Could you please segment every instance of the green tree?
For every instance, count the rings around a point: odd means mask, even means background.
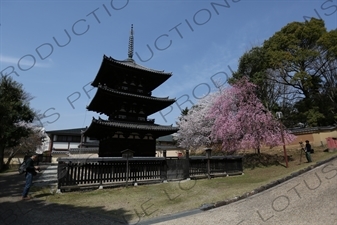
[[[277,82],[275,82],[273,78],[274,76],[273,71],[268,68],[268,62],[265,49],[262,47],[253,47],[250,51],[246,52],[239,60],[238,71],[234,72],[232,78],[229,79],[229,83],[233,85],[237,81],[241,80],[242,77],[248,77],[249,81],[257,85],[256,95],[257,95],[267,109],[271,111],[278,108],[278,101],[280,97],[285,91],[286,87]]]
[[[336,122],[337,101],[337,88],[336,84],[337,78],[336,72],[337,64],[337,30],[326,31],[324,21],[313,18],[310,21],[289,23],[270,38],[264,42],[262,46],[253,48],[252,50],[246,53],[240,58],[238,71],[233,74],[233,82],[243,76],[248,76],[251,82],[259,86],[258,96],[269,110],[276,111],[281,109],[286,117],[288,125],[294,125],[299,122],[305,123],[310,126],[325,125],[330,125]]]
[[[188,114],[189,110],[187,107],[181,111],[181,116],[186,116]]]
[[[15,146],[8,148],[5,149],[5,152],[8,157],[7,161],[5,163],[5,168],[8,168],[12,159],[19,153],[26,155],[30,155],[36,152],[37,148],[42,147],[43,141],[45,137],[40,127],[30,127],[30,131],[28,136],[27,137],[23,137],[19,140],[19,144]]]
[[[4,166],[4,152],[6,148],[10,148],[16,146],[20,143],[21,138],[26,137],[31,133],[31,129],[24,125],[33,121],[35,113],[30,107],[29,104],[30,97],[23,89],[22,84],[18,83],[8,76],[1,76],[0,83],[0,170],[2,170]]]

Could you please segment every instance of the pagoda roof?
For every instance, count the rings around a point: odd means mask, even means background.
[[[158,137],[161,136],[168,135],[178,131],[178,128],[171,125],[167,126],[160,125],[156,124],[136,123],[129,122],[115,121],[104,120],[100,118],[98,119],[93,118],[92,122],[88,128],[83,132],[86,136],[92,137],[96,137],[103,133],[103,134],[107,134],[107,131],[129,131],[147,133],[153,133],[157,135]]]
[[[114,93],[120,95],[124,95],[126,96],[139,98],[146,99],[153,101],[159,101],[170,102],[174,103],[175,101],[175,99],[169,99],[169,97],[158,97],[148,96],[136,94],[125,92],[119,91],[108,87],[103,85],[99,85],[98,88],[99,89],[106,90],[107,92]]]
[[[160,98],[156,97],[140,95],[124,92],[109,88],[108,86],[99,85],[96,93],[94,97],[90,103],[87,107],[88,110],[94,111],[108,115],[108,113],[112,111],[110,110],[120,106],[117,105],[122,103],[124,99],[128,101],[131,99],[136,99],[135,101],[145,105],[146,109],[143,109],[148,116],[167,107],[175,102],[175,99],[170,99],[167,97]],[[108,101],[105,99],[109,99]],[[118,104],[115,103],[118,102]]]
[[[111,57],[104,55],[100,68],[92,84],[96,88],[100,83],[103,84],[105,83],[110,84],[119,79],[127,74],[127,71],[130,71],[129,74],[131,76],[143,76],[140,78],[144,79],[143,85],[146,85],[149,90],[153,90],[159,86],[172,76],[172,73],[168,73],[163,71],[151,69],[140,65],[136,63],[133,59],[129,58],[125,60],[117,60]],[[119,72],[115,72],[115,68],[120,68],[126,71],[125,75]]]
[[[108,56],[104,55],[104,59],[105,59],[111,62],[111,63],[115,63],[120,64],[124,66],[134,68],[136,69],[145,71],[153,73],[165,75],[169,77],[173,74],[171,73],[164,72],[164,70],[157,70],[145,67],[138,64],[133,59],[129,58],[125,60],[118,60]]]

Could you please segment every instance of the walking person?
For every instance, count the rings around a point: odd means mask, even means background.
[[[304,151],[305,149],[306,158],[308,163],[312,162],[311,155],[311,146],[308,140],[304,141],[306,142],[305,147]]]
[[[38,166],[34,166],[34,162],[38,159],[38,155],[35,154],[26,160],[26,169],[25,178],[26,180],[24,188],[22,195],[22,200],[28,200],[32,198],[28,196],[29,191],[32,185],[33,177],[34,176],[40,171],[40,168]]]

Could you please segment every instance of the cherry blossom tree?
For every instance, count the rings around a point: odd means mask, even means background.
[[[217,142],[222,143],[222,149],[225,151],[235,151],[241,149],[256,149],[260,154],[260,147],[263,146],[272,146],[271,147],[283,144],[281,136],[281,126],[283,126],[263,105],[256,95],[256,86],[248,81],[245,77],[238,81],[230,88],[223,91],[221,95],[217,96],[212,103],[206,120],[212,121],[212,127],[210,135],[212,142]],[[288,143],[294,140],[295,136],[289,133],[285,129],[284,135],[285,142]]]
[[[177,123],[179,130],[177,133],[173,134],[174,139],[178,142],[179,146],[186,149],[191,150],[197,149],[198,147],[211,145],[212,142],[210,136],[214,120],[213,118],[208,117],[208,113],[215,99],[220,95],[220,91],[211,93],[199,100],[199,102],[190,109],[188,111],[186,115],[182,114]]]

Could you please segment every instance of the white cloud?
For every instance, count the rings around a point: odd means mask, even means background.
[[[36,58],[31,56],[27,56],[19,58],[15,57],[0,55],[0,63],[9,64],[15,64],[16,66],[20,65],[22,67],[27,68],[34,67],[43,68],[47,68],[51,67],[53,62],[52,59],[48,58],[46,62],[45,60],[46,63],[41,63],[37,62]]]

